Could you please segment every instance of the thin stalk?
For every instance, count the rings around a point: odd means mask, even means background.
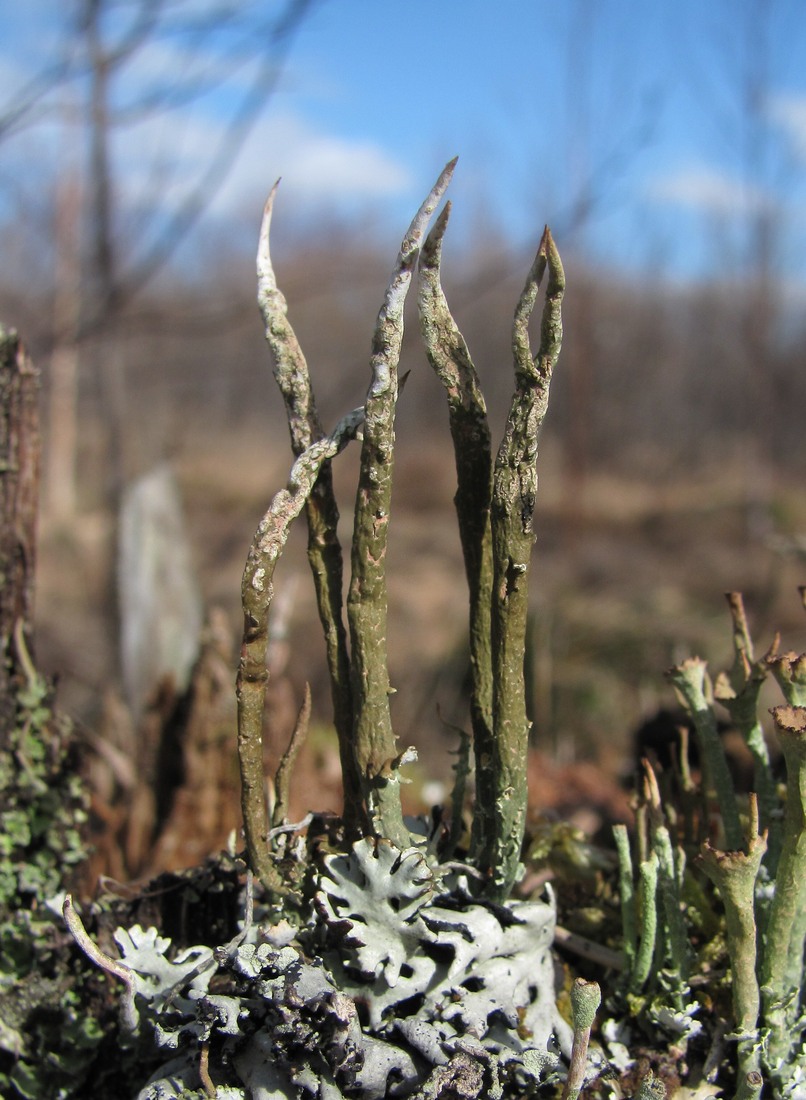
[[[469,622],[471,681],[470,708],[476,766],[476,795],[471,853],[479,851],[493,831],[495,792],[493,767],[491,625],[492,560],[490,518],[492,487],[491,440],[485,402],[467,345],[452,316],[440,280],[442,244],[450,213],[450,202],[440,214],[423,247],[419,263],[418,300],[420,325],[429,361],[446,392],[457,475],[457,490],[454,498],[469,593]]]
[[[91,962],[106,972],[122,981],[126,987],[126,994],[121,1005],[122,1022],[128,1031],[133,1032],[137,1029],[138,1016],[135,1005],[136,985],[135,975],[131,969],[119,961],[109,956],[96,945],[87,932],[75,908],[70,894],[65,894],[62,911],[65,924],[77,945]]]
[[[267,679],[268,616],[273,594],[273,573],[287,539],[290,525],[302,510],[324,462],[333,458],[356,434],[363,419],[363,408],[344,417],[330,435],[313,444],[296,459],[291,471],[287,488],[276,494],[259,526],[249,551],[242,581],[242,601],[244,613],[244,631],[236,687],[238,707],[238,750],[242,789],[241,800],[249,866],[268,891],[278,894],[288,893],[271,859],[268,844],[268,820],[264,789],[263,722]]]
[[[570,1063],[561,1100],[578,1100],[584,1081],[590,1035],[597,1011],[601,1003],[601,991],[598,983],[577,978],[573,984],[570,996],[572,1009],[573,1036]]]
[[[391,691],[387,660],[387,591],[385,571],[392,484],[395,410],[398,390],[397,369],[402,339],[404,304],[427,225],[447,187],[456,163],[450,161],[415,217],[405,237],[375,327],[371,360],[371,380],[366,401],[366,412],[355,513],[351,561],[352,573],[347,603],[352,658],[353,742],[371,827],[379,835],[404,848],[412,842],[401,815],[399,765],[389,703]]]
[[[731,670],[719,674],[714,685],[714,696],[727,710],[746,743],[754,761],[754,789],[758,796],[760,816],[763,826],[769,829],[773,821],[777,807],[777,792],[761,723],[758,716],[759,695],[767,676],[768,659],[755,660],[752,640],[749,633],[742,595],[737,592],[726,593],[733,624],[734,661]],[[771,849],[777,860],[777,838],[772,838]],[[767,861],[773,874],[775,867]]]
[[[298,754],[307,737],[309,727],[312,703],[310,686],[306,681],[303,699],[288,746],[282,756],[275,774],[274,785],[274,803],[272,811],[271,827],[275,829],[287,824],[290,799],[290,785],[294,766]]]
[[[754,797],[751,801],[750,825],[745,850],[729,852],[717,850],[706,839],[698,860],[699,865],[718,890],[724,905],[731,973],[735,1031],[738,1037],[738,1073],[740,1081],[760,1069],[760,1047],[758,1029],[760,993],[756,967],[757,959],[757,929],[754,908],[756,878],[767,846],[766,834],[760,836],[757,804]]]
[[[361,831],[362,794],[360,776],[352,742],[353,715],[347,635],[343,618],[343,556],[337,533],[339,514],[334,491],[330,461],[324,463],[305,506],[308,529],[308,558],[314,581],[319,615],[325,638],[335,728],[337,733],[344,792],[344,820],[349,832]],[[276,183],[265,205],[257,259],[258,303],[264,321],[266,337],[274,359],[274,375],[284,400],[293,453],[297,456],[323,436],[307,363],[287,315],[287,302],[277,285],[270,254],[270,231],[273,206],[277,188]]]
[[[787,792],[784,812],[782,845],[775,882],[775,892],[770,911],[761,974],[765,1025],[770,1029],[769,1058],[772,1066],[788,1057],[792,1040],[790,1029],[798,1009],[798,995],[804,980],[804,939],[806,935],[806,707],[775,706],[773,714],[787,768]]]
[[[650,974],[657,938],[657,903],[658,857],[653,850],[648,858],[639,864],[639,910],[640,936],[638,949],[632,973],[631,988],[634,992],[641,991]]]
[[[664,913],[664,928],[668,941],[670,960],[669,972],[676,978],[675,997],[682,998],[682,990],[686,987],[690,963],[690,946],[682,911],[681,896],[682,862],[683,856],[678,848],[676,860],[669,830],[665,822],[656,776],[650,764],[644,760],[645,776],[645,795],[648,806],[652,847],[658,858],[658,890]]]
[[[446,724],[447,728],[456,733],[459,738],[458,748],[452,752],[457,759],[452,769],[454,773],[454,782],[450,797],[451,815],[447,833],[444,836],[439,849],[440,858],[442,862],[452,859],[461,840],[463,829],[463,819],[467,782],[471,774],[471,737],[463,728]]]
[[[632,861],[627,826],[618,823],[613,829],[619,864],[619,889],[625,964],[626,974],[633,974],[636,959],[637,939],[636,904]]]
[[[494,570],[491,623],[493,683],[493,734],[492,788],[494,793],[492,830],[475,859],[488,880],[486,892],[494,900],[505,901],[522,869],[520,860],[525,824],[527,796],[526,770],[529,728],[525,702],[524,661],[528,603],[528,576],[534,536],[532,523],[537,489],[538,435],[548,407],[549,385],[562,343],[561,305],[565,287],[565,277],[557,248],[547,227],[515,312],[512,335],[516,387],[504,435],[495,463],[491,517]],[[540,283],[547,266],[549,275],[542,320],[539,351],[533,359],[527,327],[537,299]]]
[[[707,667],[706,662],[697,657],[686,660],[669,671],[667,675],[693,722],[703,764],[705,778],[704,789],[705,796],[715,793],[721,811],[725,835],[726,849],[737,850],[742,846],[743,834],[734,787],[720,739],[713,710],[706,699],[705,690]]]

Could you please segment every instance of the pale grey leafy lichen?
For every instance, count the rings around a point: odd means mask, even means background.
[[[553,902],[515,902],[499,905],[474,899],[457,870],[441,867],[419,846],[402,850],[366,837],[345,853],[324,857],[316,888],[315,909],[295,940],[279,945],[267,941],[273,930],[258,923],[249,928],[247,941],[231,950],[195,947],[170,959],[170,941],[150,929],[119,930],[115,937],[123,955],[120,964],[131,970],[136,1026],[166,1052],[167,1060],[138,1095],[138,1100],[165,1100],[196,1092],[228,1066],[229,1079],[217,1095],[267,1100],[408,1097],[473,1096],[514,1097],[548,1079],[559,1066],[559,1048],[568,1049],[569,1029],[557,1018],[551,948],[555,918]],[[202,1069],[201,1054],[214,1041],[217,1054],[213,1071]]]

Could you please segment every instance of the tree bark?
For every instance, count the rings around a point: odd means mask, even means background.
[[[16,333],[0,327],[0,752],[6,751],[16,715],[16,695],[26,656],[31,652],[33,599],[36,550],[36,528],[40,464],[40,441],[38,411],[39,376]]]

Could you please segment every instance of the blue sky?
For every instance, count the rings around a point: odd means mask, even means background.
[[[806,283],[806,10],[803,0],[471,0],[315,0],[289,48],[280,83],[256,121],[202,225],[233,225],[233,235],[251,233],[271,182],[284,177],[276,217],[315,224],[332,214],[397,240],[446,160],[458,153],[452,233],[465,242],[474,233],[502,232],[515,246],[531,250],[548,220],[563,245],[611,267],[677,278],[741,275],[753,265],[752,226],[768,225],[775,269],[793,283]],[[200,173],[252,71],[249,61],[225,74],[215,94],[115,133],[118,208],[138,210],[145,226],[157,202],[169,211]],[[84,149],[78,133],[65,125],[65,103],[79,111],[86,91],[78,78],[50,96],[41,120],[0,143],[0,214],[53,183],[72,159],[81,164]],[[0,16],[0,114],[13,103],[27,79],[75,44],[64,30],[74,4],[61,0],[26,0]],[[116,77],[113,95],[122,106],[144,90],[200,68],[232,65],[224,34],[191,57],[187,42],[166,37],[145,47]],[[254,15],[271,16],[284,6],[273,0],[250,0]],[[215,0],[170,0],[179,9],[202,14]],[[122,0],[121,26],[134,5]]]

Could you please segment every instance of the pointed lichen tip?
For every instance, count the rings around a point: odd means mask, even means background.
[[[431,266],[439,268],[441,257],[441,249],[452,207],[451,200],[447,201],[438,215],[426,239],[420,262],[422,266]]]
[[[264,206],[259,236],[257,259],[258,276],[263,277],[272,276],[273,272],[270,254],[270,231],[274,201],[280,182],[279,177],[271,189]]]
[[[447,225],[451,215],[452,207],[452,203],[449,198],[438,215],[432,230],[432,235],[436,238],[441,240],[444,235]]]
[[[438,180],[438,184],[444,180],[444,186],[446,186],[452,177],[458,161],[458,155],[447,162],[440,175]]]

